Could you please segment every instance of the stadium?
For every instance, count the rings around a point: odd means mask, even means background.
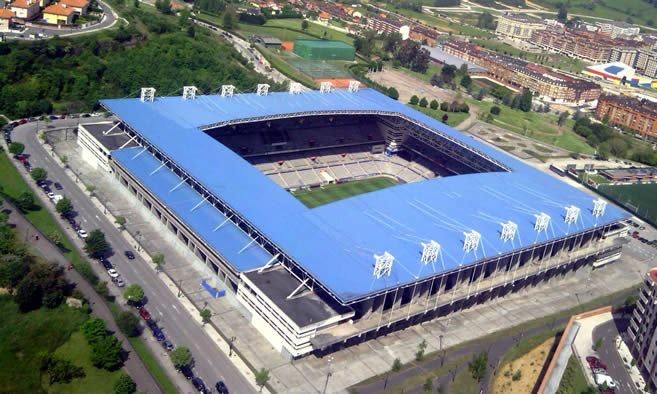
[[[550,280],[586,266],[600,266],[620,258],[626,213],[475,139],[368,88],[359,89],[355,81],[346,90],[337,90],[323,82],[319,91],[304,91],[294,82],[288,92],[268,92],[268,85],[259,85],[256,93],[234,94],[234,87],[226,84],[218,95],[196,95],[195,87],[184,87],[183,96],[157,97],[153,88],[144,88],[140,98],[104,99],[100,104],[120,120],[103,127],[81,126],[80,139],[101,141],[110,172],[232,290],[250,315],[251,322],[276,348],[292,357],[327,353]],[[295,196],[306,193],[325,194],[306,206]],[[346,192],[334,190],[358,184]]]

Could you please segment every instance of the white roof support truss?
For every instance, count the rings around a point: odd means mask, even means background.
[[[550,216],[545,213],[542,212],[534,216],[536,219],[534,229],[538,232],[546,232],[549,225],[551,219]]]
[[[138,135],[135,135],[131,137],[130,140],[129,140],[120,147],[119,149],[122,149],[128,145],[135,140],[136,140],[137,136]]]
[[[352,93],[353,93],[357,92],[360,86],[360,82],[356,80],[352,80],[350,81],[349,82],[348,91]]]
[[[191,212],[192,212],[198,208],[205,202],[208,200],[209,196],[208,194],[207,196],[195,205],[190,211]]]
[[[268,95],[268,91],[270,87],[270,85],[268,84],[258,84],[257,86],[257,90],[256,94],[259,96],[264,96]]]
[[[439,256],[441,250],[441,246],[436,241],[432,240],[428,243],[421,243],[423,249],[421,258],[421,262],[425,265],[429,263],[435,263]]]
[[[168,161],[164,161],[166,162],[162,162],[160,166],[159,166],[150,173],[149,172],[149,176],[154,174],[160,170],[161,169],[168,164]]]
[[[325,81],[320,83],[320,93],[330,93],[332,89],[332,85],[331,82]]]
[[[280,254],[277,254],[273,256],[265,265],[258,269],[258,273],[262,273],[263,271],[276,264],[279,263],[278,259],[280,256]]]
[[[224,97],[232,97],[234,94],[235,86],[233,85],[222,85],[221,90],[221,96]]]
[[[194,86],[184,86],[183,88],[183,92],[182,99],[185,100],[191,100],[195,99],[197,90],[198,89]]]
[[[145,88],[141,88],[140,101],[143,102],[153,102],[154,100],[156,89],[152,87],[149,87]]]
[[[502,226],[501,238],[503,242],[512,241],[515,237],[518,228],[517,224],[511,221],[508,221],[501,224]]]
[[[474,230],[469,231],[471,232],[464,232],[464,236],[465,236],[464,240],[463,249],[465,253],[470,253],[468,252],[474,251],[478,248],[481,237],[480,233]]]
[[[173,192],[174,191],[180,187],[186,182],[188,178],[185,178],[181,180],[180,183],[175,186],[169,190],[169,192]]]
[[[607,203],[606,201],[599,198],[595,200],[593,200],[593,208],[592,215],[595,217],[600,217],[604,215],[606,209]]]
[[[120,122],[118,122],[111,127],[111,128],[106,131],[105,131],[101,134],[105,135],[108,135],[110,133],[122,123]]]
[[[391,271],[394,260],[394,256],[386,251],[381,255],[374,255],[375,261],[373,273],[373,276],[378,279],[385,275],[386,276],[390,276]]]
[[[573,205],[572,205],[565,207],[566,211],[566,212],[564,220],[566,224],[572,224],[577,222],[580,212],[580,208],[577,207]]]
[[[300,94],[302,91],[302,84],[297,82],[290,82],[289,89],[289,93],[292,94]]]
[[[311,289],[307,286],[308,278],[307,278],[303,280],[298,287],[289,294],[286,298],[288,300],[293,298],[300,293],[300,291],[304,289],[305,288],[309,290]]]

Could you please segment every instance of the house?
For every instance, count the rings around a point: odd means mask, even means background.
[[[39,2],[35,0],[14,0],[10,5],[9,9],[15,14],[15,18],[23,20],[31,20],[37,17],[40,9]]]
[[[15,16],[14,12],[8,9],[1,8],[0,11],[0,31],[8,31],[13,23],[13,19]]]
[[[75,13],[75,10],[65,4],[56,3],[47,7],[43,11],[43,19],[49,24],[57,25],[61,25],[72,24]]]
[[[87,14],[90,3],[88,0],[60,0],[58,4],[65,5],[69,8],[73,9],[76,14],[81,15],[85,15]]]

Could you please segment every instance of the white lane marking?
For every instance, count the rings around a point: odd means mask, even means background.
[[[177,307],[173,304],[171,304],[171,306],[177,313],[181,313],[180,312]]]

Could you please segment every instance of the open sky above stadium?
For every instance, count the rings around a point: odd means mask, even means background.
[[[158,97],[152,102],[142,102],[138,99],[102,100],[103,105],[220,199],[240,214],[343,302],[347,303],[378,292],[521,248],[620,220],[628,215],[612,205],[607,206],[604,215],[596,218],[592,214],[594,196],[571,186],[522,162],[499,150],[474,139],[371,89],[361,89],[354,93],[340,90],[324,93],[313,91],[295,95],[285,92],[266,95],[239,94],[232,97],[199,96],[194,100],[184,100],[180,97]],[[334,202],[312,209],[308,208],[246,161],[201,130],[209,125],[223,125],[272,116],[347,113],[395,114],[412,119],[439,134],[464,144],[502,163],[512,170],[446,177],[400,185]],[[233,225],[225,227],[225,217],[207,203],[192,188],[177,185],[181,180],[163,166],[151,155],[138,147],[114,151],[112,155],[166,205],[240,271],[252,270],[264,264],[272,257]],[[395,258],[390,276],[373,277],[374,255],[388,252]],[[421,263],[422,242],[437,241],[442,247],[438,262],[426,264]],[[482,234],[478,250],[467,253],[463,251],[464,233],[473,230]],[[510,220],[518,225],[515,239],[504,242],[501,238],[502,223]],[[542,212],[552,217],[547,232],[534,231],[535,215]],[[564,222],[565,206],[574,205],[582,209],[578,221],[569,225]]]

